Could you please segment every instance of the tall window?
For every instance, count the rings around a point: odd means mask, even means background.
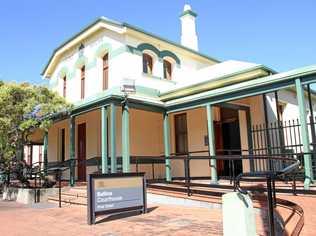
[[[171,80],[172,76],[172,65],[169,61],[165,60],[163,60],[163,64],[164,76],[165,79]]]
[[[105,54],[103,58],[102,57],[103,61],[103,90],[109,89],[108,88],[108,72],[109,68],[108,61],[108,54]]]
[[[63,79],[63,96],[65,99],[66,95],[66,85],[67,87],[66,82],[66,76],[64,76]]]
[[[183,154],[188,152],[188,142],[187,123],[187,118],[185,113],[181,114],[178,114],[174,116],[175,134],[175,145],[176,153],[179,154]]]
[[[60,143],[61,141],[61,150],[59,151],[61,151],[60,155],[61,153],[61,158],[60,158],[63,163],[65,160],[65,129],[63,129],[65,128],[61,129],[60,138],[61,138]]]
[[[148,54],[144,53],[143,56],[143,72],[148,74],[152,74],[153,70],[153,58]]]
[[[85,96],[85,67],[84,65],[81,69],[81,98],[82,100]]]

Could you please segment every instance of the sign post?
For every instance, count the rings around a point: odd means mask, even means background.
[[[90,174],[88,180],[87,192],[88,194],[88,202],[87,207],[88,221],[88,225],[95,224],[96,216],[101,215],[124,212],[129,211],[140,211],[145,214],[147,210],[146,196],[146,192],[145,173],[114,173],[112,174]]]

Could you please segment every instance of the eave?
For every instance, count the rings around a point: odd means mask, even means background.
[[[195,94],[175,99],[165,102],[165,106],[169,112],[174,112],[183,109],[184,107],[187,109],[200,106],[207,104],[216,104],[231,101],[238,99],[249,97],[271,92],[277,91],[281,89],[289,88],[295,85],[295,79],[300,78],[303,85],[316,82],[316,65],[300,68],[286,72],[280,73],[259,78],[238,83]]]
[[[219,77],[218,78],[205,81],[192,85],[184,87],[179,88],[175,90],[166,92],[160,95],[160,99],[163,101],[167,101],[187,96],[222,87],[242,82],[269,75],[272,71],[263,66],[258,66],[253,68],[245,70]]]

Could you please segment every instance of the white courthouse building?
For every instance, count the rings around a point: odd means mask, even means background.
[[[49,83],[50,89],[65,97],[67,101],[74,104],[74,108],[67,114],[61,113],[55,115],[53,125],[46,134],[35,133],[32,138],[35,143],[44,143],[42,155],[46,166],[61,165],[75,159],[76,164],[67,175],[73,185],[77,181],[86,181],[86,175],[99,169],[104,173],[139,171],[145,172],[148,179],[164,179],[170,181],[184,176],[183,161],[176,156],[256,155],[290,153],[295,158],[304,157],[305,186],[309,186],[313,176],[312,165],[313,155],[309,154],[313,149],[314,138],[313,125],[309,117],[313,116],[314,104],[314,95],[310,90],[310,84],[316,81],[316,65],[279,73],[264,65],[248,62],[232,60],[221,61],[199,51],[199,39],[196,27],[196,13],[186,4],[180,17],[181,27],[181,43],[176,43],[129,24],[115,21],[102,17],[86,27],[54,50],[42,74]],[[208,178],[214,181],[229,175],[229,160],[191,160],[190,173],[192,178]],[[234,163],[236,173],[267,168],[266,160],[256,161],[245,159]],[[299,130],[293,130],[299,126]]]

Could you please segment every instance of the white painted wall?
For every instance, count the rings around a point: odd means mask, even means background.
[[[278,91],[278,101],[284,104],[284,110],[282,120],[286,127],[289,123],[293,124],[293,120],[296,125],[299,118],[299,110],[296,93],[292,90],[289,89],[285,90],[286,89]],[[266,98],[268,107],[267,109],[269,122],[273,122],[277,121],[276,101],[274,93],[269,93]],[[284,128],[283,134],[285,146],[294,145],[300,143],[301,137],[299,137],[300,133],[299,133],[297,128],[294,136],[293,127],[290,134],[289,128]],[[309,118],[311,113],[310,111],[307,94],[306,94],[305,98],[306,114],[306,119],[308,123],[310,122]],[[316,113],[316,101],[315,96],[312,96],[312,101],[314,117]],[[299,152],[302,151],[298,148],[293,147],[291,148],[295,152]],[[311,131],[309,126],[309,135],[311,141]]]
[[[188,81],[194,80],[196,72],[200,69],[212,65],[212,62],[206,63],[188,56],[185,51],[174,53],[181,59],[181,66],[173,62],[172,82],[163,78],[163,61],[152,52],[151,53],[154,57],[154,61],[153,76],[143,74],[142,57],[139,53],[132,53],[128,51],[126,46],[129,45],[136,48],[140,43],[149,43],[156,47],[159,51],[168,50],[173,52],[173,49],[164,47],[157,43],[148,40],[146,41],[131,36],[123,35],[107,30],[105,30],[92,36],[84,42],[82,42],[85,46],[83,53],[85,60],[80,59],[80,54],[77,47],[67,52],[57,65],[49,81],[50,88],[61,95],[63,94],[63,78],[65,74],[67,77],[67,84],[66,99],[70,102],[74,103],[81,100],[80,95],[80,68],[82,64],[77,65],[79,60],[84,61],[86,66],[85,93],[86,98],[92,97],[96,94],[102,91],[102,56],[98,55],[101,45],[106,45],[110,48],[109,67],[109,89],[122,85],[122,79],[130,79],[135,80],[135,85],[156,89],[162,91],[170,90],[178,84],[188,84]]]
[[[279,102],[285,103],[285,107],[283,115],[283,121],[287,120],[298,119],[299,117],[299,111],[298,106],[297,97],[295,92],[287,89],[286,91],[285,89],[283,90],[278,91],[278,98]],[[268,118],[270,122],[273,122],[277,120],[276,106],[276,102],[275,98],[274,93],[268,93],[267,96],[268,114]],[[307,95],[305,98],[306,111],[307,110],[306,118],[308,118],[310,114],[310,112]],[[313,106],[313,111],[315,115],[316,109],[316,100],[314,96],[312,100]]]

